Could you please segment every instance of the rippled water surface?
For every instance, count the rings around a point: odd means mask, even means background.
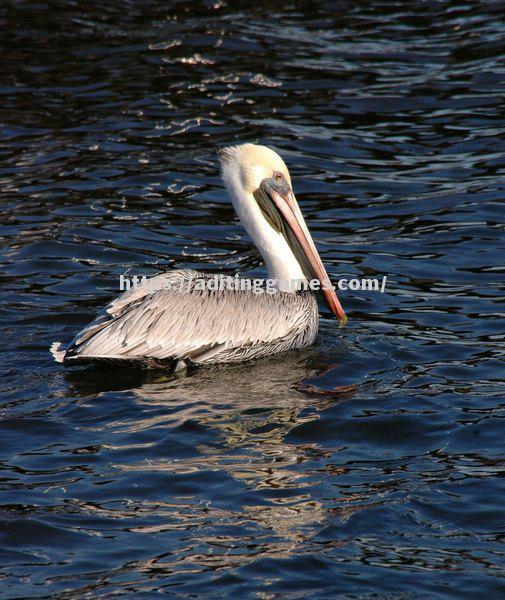
[[[1,221],[0,596],[57,598],[131,596],[150,598],[157,590],[176,597],[330,598],[503,597],[503,386],[503,212],[504,122],[503,3],[487,1],[253,3],[11,0],[1,4],[0,147]],[[53,362],[47,350],[53,340],[69,341],[118,290],[119,274],[155,274],[174,267],[200,267],[210,271],[264,273],[257,252],[239,224],[219,180],[215,147],[235,141],[258,141],[276,147],[290,167],[297,196],[332,277],[389,277],[385,294],[351,291],[339,294],[350,320],[342,331],[324,308],[317,345],[307,350],[231,367],[209,368],[177,380],[161,373],[65,369]]]

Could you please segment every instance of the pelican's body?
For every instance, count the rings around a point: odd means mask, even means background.
[[[219,288],[205,285],[215,276],[190,270],[177,270],[157,276],[126,292],[111,303],[98,318],[76,336],[65,351],[58,342],[52,345],[51,350],[57,362],[76,364],[100,361],[124,362],[129,361],[149,366],[221,363],[237,362],[310,345],[314,342],[318,328],[318,311],[316,298],[311,290],[299,291],[299,284],[314,276],[323,284],[330,284],[292,192],[289,174],[283,161],[275,152],[263,146],[245,144],[224,149],[221,153],[223,178],[240,219],[260,251],[267,265],[269,279],[274,281],[274,286],[258,293],[241,284],[244,280],[222,276]],[[333,290],[328,287],[324,293],[332,311],[344,322],[345,316]]]

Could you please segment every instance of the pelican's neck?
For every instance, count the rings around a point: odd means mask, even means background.
[[[276,287],[281,291],[294,291],[296,282],[305,281],[305,277],[299,264],[282,234],[271,227],[264,217],[253,195],[243,190],[242,186],[233,184],[235,182],[225,181],[235,209],[244,227],[258,249],[264,260],[268,271],[268,278],[276,281]]]

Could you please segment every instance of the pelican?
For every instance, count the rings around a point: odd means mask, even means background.
[[[192,364],[233,363],[308,346],[314,342],[318,331],[319,317],[316,295],[307,283],[317,281],[323,296],[333,314],[344,324],[346,316],[331,284],[293,193],[290,175],[282,158],[273,150],[265,146],[248,143],[219,149],[222,178],[241,222],[261,254],[268,270],[269,292],[242,285],[252,280],[219,276],[225,284],[216,289],[204,285],[212,278],[211,274],[188,269],[175,270],[158,275],[127,291],[109,304],[95,320],[75,336],[65,350],[58,341],[50,347],[55,360],[66,365],[100,362],[135,364],[147,367],[172,367],[178,370]]]

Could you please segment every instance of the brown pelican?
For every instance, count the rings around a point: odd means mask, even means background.
[[[65,350],[58,341],[50,347],[56,361],[67,364],[78,364],[100,361],[124,363],[128,361],[147,366],[175,366],[179,368],[188,364],[232,363],[306,346],[314,342],[318,328],[318,308],[314,292],[302,283],[317,281],[329,307],[342,325],[347,320],[313,242],[292,190],[290,175],[284,162],[279,155],[267,147],[253,144],[243,144],[224,148],[219,151],[223,179],[239,218],[260,252],[266,264],[271,288],[257,293],[252,286],[243,285],[249,280],[220,276],[223,285],[206,285],[214,275],[186,269],[173,271],[153,277],[118,297],[89,325],[77,335]]]

